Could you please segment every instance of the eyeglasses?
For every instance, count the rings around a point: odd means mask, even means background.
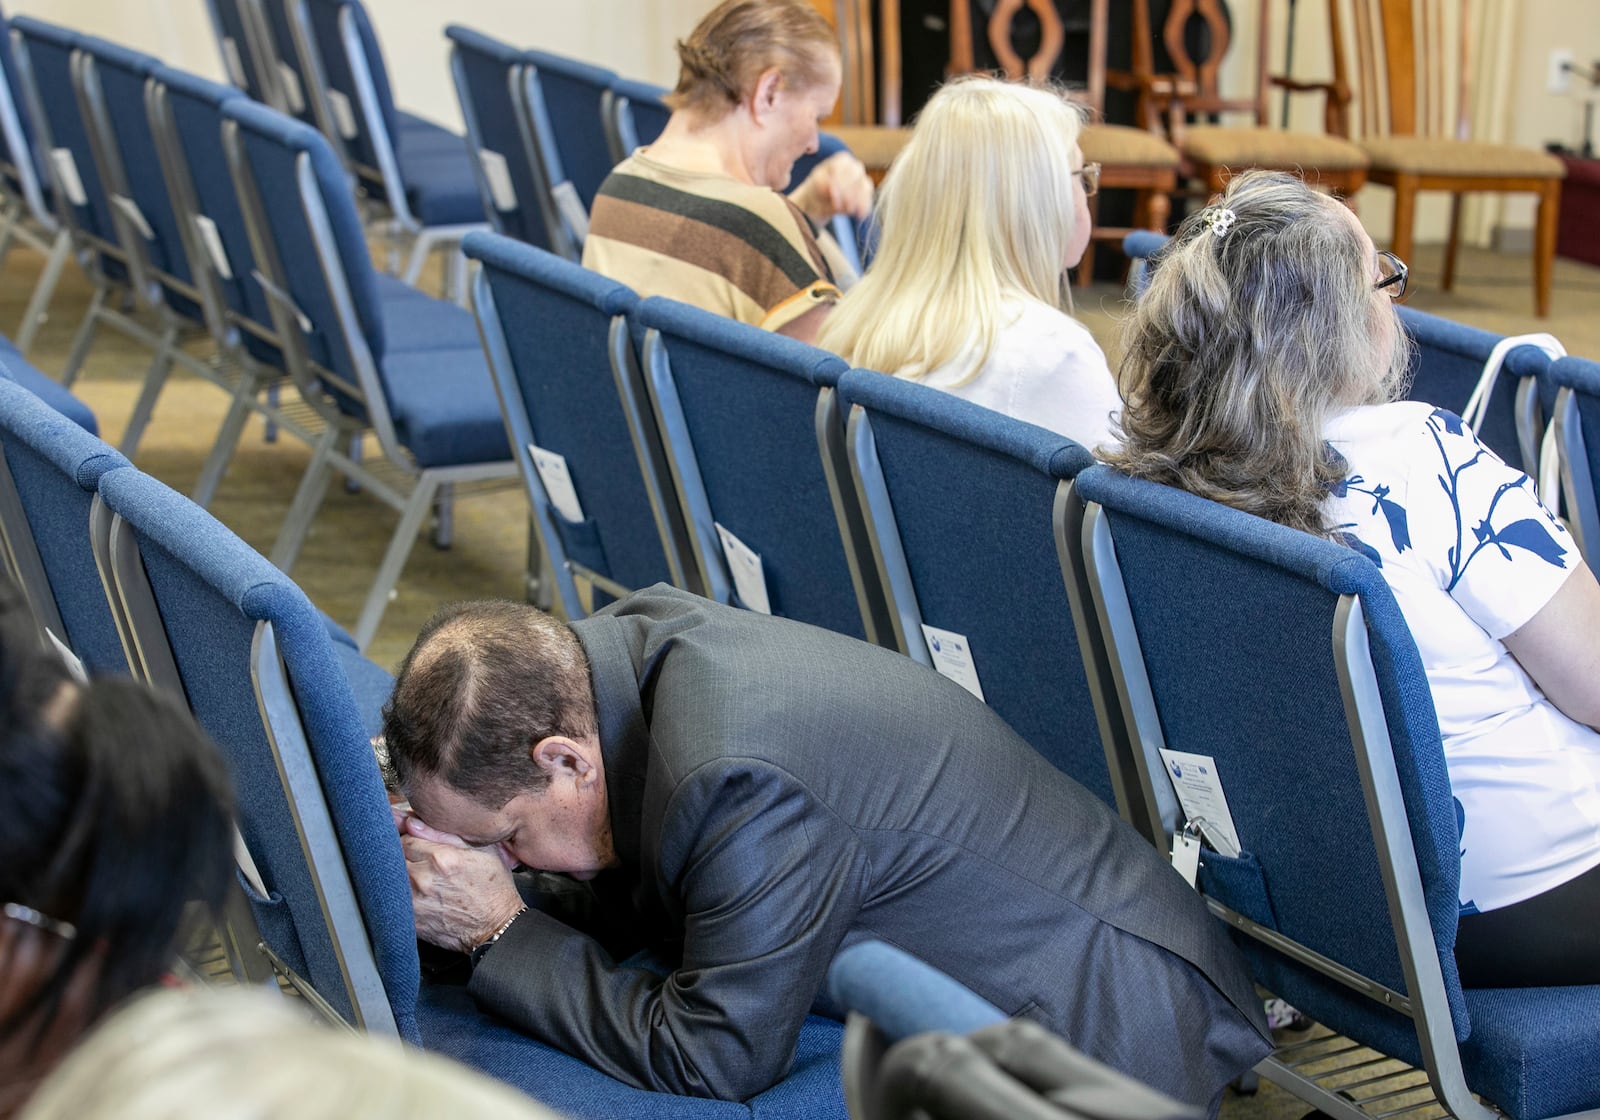
[[[77,934],[76,927],[70,923],[49,916],[28,906],[12,902],[6,902],[0,908],[0,913],[7,917],[55,935],[67,941],[75,940]]]
[[[1099,189],[1102,166],[1098,161],[1087,164],[1075,173],[1080,183],[1085,198],[1095,197]]]
[[[1408,277],[1408,267],[1397,255],[1387,251],[1378,251],[1377,256],[1377,264],[1380,279],[1374,284],[1374,290],[1386,292],[1392,300],[1400,300],[1406,292]]]

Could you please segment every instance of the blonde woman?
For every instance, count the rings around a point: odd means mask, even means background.
[[[1111,439],[1110,419],[1121,403],[1104,355],[1087,329],[1070,316],[1064,272],[1079,261],[1091,236],[1087,200],[1097,185],[1098,165],[1085,168],[1077,142],[1082,111],[1053,90],[978,78],[959,80],[940,89],[920,114],[912,139],[889,171],[876,207],[881,239],[873,264],[825,322],[817,343],[858,366],[910,378],[1070,437],[1091,449]]]

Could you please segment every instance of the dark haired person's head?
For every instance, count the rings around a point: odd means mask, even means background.
[[[429,620],[403,662],[384,714],[384,737],[396,778],[418,816],[427,824],[481,846],[498,846],[507,862],[585,878],[610,862],[611,856],[604,777],[589,664],[578,639],[567,625],[532,607],[507,601],[478,601],[447,606]]]
[[[181,705],[125,678],[98,679],[86,686],[71,679],[60,662],[37,646],[32,632],[13,617],[0,624],[0,979],[0,1082],[25,1093],[30,1071],[49,1067],[82,1031],[125,997],[163,977],[175,960],[192,902],[215,909],[224,894],[232,858],[230,785],[221,757]]]
[[[1118,382],[1126,403],[1120,418],[1122,446],[1106,454],[1109,462],[1130,474],[1165,483],[1307,532],[1326,533],[1321,507],[1342,469],[1323,441],[1324,424],[1338,409],[1393,400],[1404,381],[1411,349],[1391,304],[1392,286],[1383,285],[1383,263],[1360,223],[1346,207],[1288,174],[1249,171],[1235,177],[1212,203],[1190,215],[1154,260],[1150,282],[1127,325]]]

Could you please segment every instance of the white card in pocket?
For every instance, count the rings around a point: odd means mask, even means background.
[[[87,204],[86,194],[72,151],[66,147],[51,149],[51,159],[56,171],[61,189],[65,192],[70,203],[75,206],[83,206]]]
[[[58,655],[65,664],[72,678],[80,684],[89,684],[89,677],[82,662],[62,640],[46,627],[45,633]]]
[[[1188,822],[1199,830],[1206,841],[1220,854],[1231,857],[1239,856],[1241,848],[1237,832],[1213,757],[1161,748],[1160,755]]]
[[[111,201],[135,227],[141,236],[147,241],[155,241],[155,235],[145,216],[133,198],[119,194],[111,194]]]
[[[575,490],[565,458],[557,453],[543,449],[530,443],[528,448],[536,470],[549,500],[564,519],[576,523],[584,520],[583,510]]]
[[[224,279],[231,279],[233,275],[230,263],[216,223],[206,215],[196,214],[194,218],[195,227],[216,272]]]
[[[506,213],[517,208],[517,200],[506,157],[500,153],[483,147],[479,152],[480,160],[495,209]]]
[[[277,64],[279,78],[288,109],[291,113],[297,115],[304,111],[305,103],[303,92],[297,73],[289,63],[280,60]]]
[[[326,92],[331,112],[340,135],[347,140],[358,136],[358,122],[350,99],[341,91],[330,88]]]
[[[985,699],[971,654],[970,644],[964,635],[923,624],[921,629],[935,668],[940,674],[956,682],[980,700]]]
[[[756,612],[771,615],[771,610],[761,557],[736,536],[719,523],[714,523],[735,590],[745,607]]]
[[[557,208],[569,230],[574,234],[580,244],[587,239],[589,220],[588,212],[574,185],[568,180],[556,185],[552,192]]]
[[[1196,886],[1201,848],[1199,840],[1185,832],[1180,831],[1174,835],[1171,859],[1172,865],[1192,888]]]

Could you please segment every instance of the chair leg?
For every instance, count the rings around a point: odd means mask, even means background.
[[[0,212],[0,224],[3,224],[3,233],[0,233],[0,267],[2,267],[11,247],[15,241],[15,236],[23,205],[21,199],[11,199]]]
[[[1400,176],[1394,186],[1394,226],[1390,249],[1407,264],[1411,263],[1410,259],[1414,245],[1413,239],[1416,187],[1409,177]]]
[[[1086,244],[1086,248],[1076,267],[1076,287],[1085,288],[1092,284],[1094,270],[1096,247],[1092,234]],[[1091,226],[1098,223],[1098,210],[1099,198],[1097,196],[1087,200]]]
[[[1542,190],[1537,211],[1534,250],[1535,310],[1537,318],[1548,317],[1561,194],[1561,181],[1552,179]]]
[[[123,434],[119,450],[131,460],[136,453],[139,443],[151,417],[160,393],[174,365],[173,351],[179,330],[173,324],[164,331],[152,361],[146,372],[143,384]]]
[[[279,406],[281,393],[281,380],[274,377],[266,386],[266,399],[269,406],[275,409]],[[277,442],[279,431],[279,426],[276,420],[268,416],[265,421],[263,439],[268,444]]]
[[[92,345],[106,297],[106,290],[102,287],[97,287],[90,304],[75,334],[61,378],[63,385],[69,389],[76,379]]]
[[[1453,291],[1459,245],[1463,193],[1454,191],[1451,196],[1450,216],[1442,282],[1442,290]]]
[[[260,376],[248,367],[241,371],[241,377],[212,447],[203,466],[191,497],[194,502],[203,507],[208,506],[229,466],[249,417],[254,396],[260,391]]]
[[[411,245],[411,249],[401,276],[402,281],[409,286],[415,286],[428,257],[438,243],[437,239],[429,235],[428,231],[424,230],[416,236]]]
[[[322,503],[332,476],[331,452],[344,432],[338,427],[330,426],[320,436],[269,558],[274,565],[288,575],[303,545],[311,524]]]
[[[433,535],[433,542],[436,549],[447,550],[453,545],[453,518],[455,487],[454,483],[444,483],[439,486],[435,502],[435,525]]]
[[[431,507],[438,484],[425,473],[419,480],[401,516],[352,634],[360,651],[365,652],[374,636],[420,529]]]
[[[65,229],[58,231],[53,241],[43,270],[31,296],[23,317],[17,339],[17,347],[25,356],[31,348],[36,333],[46,318],[48,306],[58,284],[62,270],[71,252],[71,238]]]
[[[361,464],[363,457],[364,435],[359,430],[351,433],[346,454],[352,463]],[[358,494],[362,488],[360,481],[353,476],[346,476],[343,487],[348,494]]]

